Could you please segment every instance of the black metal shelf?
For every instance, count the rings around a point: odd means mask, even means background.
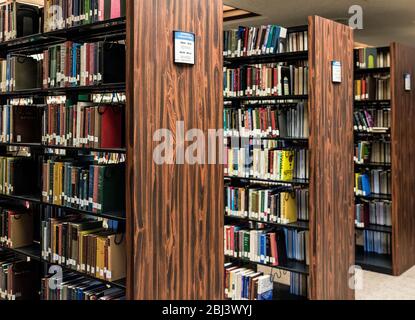
[[[53,204],[42,201],[41,203],[42,205],[56,208],[64,210],[69,211],[75,212],[100,218],[119,221],[126,221],[126,216],[124,212],[101,213],[96,213],[86,210],[80,209],[64,206]]]
[[[378,74],[383,73],[383,74],[392,72],[390,67],[383,67],[381,68],[356,68],[354,71],[355,75],[359,75],[374,74]]]
[[[282,227],[290,229],[307,230],[309,230],[309,222],[305,221],[298,221],[294,223],[286,224],[282,224],[274,222],[266,222],[258,220],[248,218],[240,217],[225,215],[226,220],[227,219],[234,220],[242,222],[247,222],[260,223],[271,226]]]
[[[386,99],[384,100],[355,100],[354,103],[355,106],[374,106],[385,105],[389,105],[390,107],[391,101],[391,100]]]
[[[0,97],[12,98],[16,97],[33,96],[41,96],[64,95],[72,93],[96,93],[121,92],[125,91],[126,87],[126,83],[114,83],[110,84],[105,84],[90,86],[82,86],[62,87],[45,89],[41,88],[35,88],[26,90],[22,90],[10,92],[1,92]]]
[[[17,201],[25,201],[36,204],[41,204],[41,202],[40,197],[38,197],[31,195],[10,195],[0,194],[0,198]]]
[[[41,148],[41,144],[39,143],[0,143],[0,147],[12,147],[29,148]]]
[[[224,176],[225,179],[232,180],[237,180],[243,182],[255,183],[259,184],[278,185],[309,185],[309,180],[307,179],[294,179],[289,181],[271,180],[267,179],[251,178],[240,177],[228,176]]]
[[[41,259],[41,254],[40,245],[38,244],[34,244],[29,246],[14,249],[2,246],[0,246],[1,249],[7,250],[19,255],[27,257],[35,261],[40,261]]]
[[[92,38],[98,38],[102,37],[109,40],[113,37],[116,39],[121,39],[125,38],[126,28],[126,20],[124,17],[115,19],[76,26],[59,30],[27,36],[0,43],[0,51],[7,52],[37,52],[41,51],[44,46],[48,46],[67,41],[78,41],[82,42],[85,38],[91,39]]]
[[[127,149],[123,148],[113,148],[115,149],[107,148],[98,148],[78,147],[62,146],[50,145],[42,144],[41,146],[46,149],[66,150],[71,151],[92,152],[112,153],[125,154]]]
[[[356,230],[367,231],[374,231],[384,233],[392,233],[392,227],[390,226],[385,226],[369,224],[370,225],[363,226],[365,227],[360,227],[356,226]]]
[[[372,200],[387,200],[391,201],[392,200],[392,196],[391,195],[383,194],[373,194],[366,196],[360,195],[356,195],[355,193],[355,197],[359,199]]]
[[[283,265],[274,266],[262,263],[250,261],[250,260],[242,258],[237,258],[230,256],[226,255],[224,256],[232,262],[238,262],[242,264],[253,265],[257,266],[258,265],[267,267],[272,268],[279,269],[295,273],[308,275],[309,273],[309,268],[304,262],[300,262],[292,260],[287,260],[287,263]]]
[[[251,96],[231,97],[225,97],[224,99],[225,103],[227,101],[239,102],[238,101],[277,101],[298,100],[306,100],[308,99],[308,95],[286,95],[282,96]]]
[[[392,259],[391,255],[385,255],[373,253],[365,253],[363,247],[357,246],[356,249],[356,265],[360,266],[365,270],[391,275],[393,274]]]
[[[274,136],[276,137],[271,136],[265,137],[258,137],[252,136],[246,137],[238,136],[240,137],[234,136],[225,136],[225,138],[234,139],[242,138],[256,140],[272,140],[284,142],[291,142],[308,143],[309,139],[307,138],[285,137],[280,137]]]
[[[309,59],[308,51],[300,51],[298,52],[279,53],[273,54],[255,55],[251,56],[233,57],[225,57],[224,60],[225,66],[234,66],[246,64],[273,63],[307,60]]]
[[[309,300],[305,297],[292,294],[291,294],[290,290],[290,286],[274,282],[273,302],[274,301],[304,301]]]
[[[392,165],[387,163],[365,163],[361,164],[359,163],[355,163],[355,166],[359,168],[372,168],[370,169],[377,168],[386,168],[390,169]]]
[[[122,289],[126,289],[126,280],[125,278],[120,280],[115,281],[111,281],[100,279],[86,273],[81,272],[67,267],[67,266],[61,264],[55,263],[50,262],[44,259],[39,260],[48,265],[54,265],[62,267],[62,269],[66,270],[68,272],[72,272],[93,280],[99,281],[103,283],[108,285],[117,287]]]

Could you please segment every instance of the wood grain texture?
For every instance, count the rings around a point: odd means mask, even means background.
[[[413,84],[415,80],[415,49],[394,42],[391,46],[391,88],[392,99],[391,103],[392,113],[392,126],[391,130],[392,134],[391,138],[392,144],[392,213],[393,235],[393,275],[400,275],[415,265],[415,198],[412,194],[415,189],[415,145],[414,141],[415,133],[415,127],[414,123],[415,115],[415,89]],[[412,91],[404,91],[404,74],[410,73],[412,77]]]
[[[184,129],[200,129],[207,135],[208,129],[223,129],[222,40],[222,0],[128,0],[127,42],[128,49],[127,82],[128,108],[127,117],[127,159],[127,198],[129,255],[128,266],[128,296],[132,299],[223,299],[223,227],[224,223],[223,182],[223,167],[219,165],[156,165],[153,161],[153,151],[159,143],[152,140],[156,130],[163,128],[171,130],[176,135],[176,121],[184,121]],[[191,67],[175,65],[173,61],[173,30],[189,31],[196,33],[196,65]]]
[[[346,26],[320,17],[309,17],[309,56],[310,78],[309,84],[310,144],[310,174],[310,243],[311,249],[310,264],[310,291],[311,299],[327,300],[354,299],[354,291],[349,288],[349,269],[354,263],[355,256],[354,247],[354,204],[353,127],[353,30]],[[332,61],[340,61],[342,65],[342,84],[333,84],[331,65]]]

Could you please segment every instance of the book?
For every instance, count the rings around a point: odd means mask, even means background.
[[[291,138],[308,138],[309,134],[308,115],[308,110],[307,106],[304,102],[300,102],[291,108],[282,109],[277,106],[259,106],[237,109],[229,108],[225,108],[224,113],[224,133],[225,137],[239,137],[268,138],[272,137]]]
[[[355,111],[354,114],[354,130],[360,132],[373,132],[384,133],[390,130],[392,118],[391,115],[391,109],[387,108],[383,109],[372,109],[368,109]]]
[[[14,157],[2,156],[0,159],[0,194],[21,196],[32,195],[38,190],[38,182],[35,175],[36,169],[36,162],[30,158],[22,157]]]
[[[67,42],[49,47],[43,53],[42,67],[43,73],[42,80],[43,88],[55,88],[79,86],[89,86],[112,83],[120,83],[125,82],[125,45],[114,42],[98,42],[81,44],[68,41]]]
[[[367,164],[365,163],[374,164],[382,164],[386,165],[391,164],[391,143],[386,141],[359,141],[355,146],[355,154],[354,159],[356,164]]]
[[[52,0],[45,0],[44,5],[44,32],[48,32],[83,25],[121,18],[126,16],[126,0],[75,0],[66,0],[59,3],[60,8],[56,11],[56,1]]]
[[[41,62],[35,58],[30,56],[14,55],[8,54],[7,59],[2,62],[1,74],[2,84],[1,86],[2,92],[10,92],[22,90],[35,89],[41,88],[41,75],[40,71],[41,67]]]
[[[301,217],[304,220],[308,220],[308,190],[304,189],[298,189],[293,192],[286,187],[275,187],[271,189],[264,187],[243,187],[225,186],[225,212],[227,216],[233,217],[246,218],[251,220],[255,220],[259,222],[265,222],[286,224],[297,221],[297,217]],[[287,207],[284,203],[287,196],[290,201],[290,205]],[[295,203],[291,203],[291,198]]]
[[[224,67],[223,71],[224,85],[224,98],[243,97],[256,97],[298,95],[304,95],[308,94],[308,66],[306,61],[301,61],[294,65],[287,65],[283,63],[259,64],[236,67]]]
[[[356,66],[356,68],[360,69],[364,69],[383,68],[390,67],[390,53],[389,48],[373,48],[367,47],[369,48],[359,48],[354,51]]]
[[[355,220],[356,226],[360,228],[364,228],[370,225],[388,226],[392,227],[392,220],[391,216],[392,204],[390,201],[364,201],[355,204]]]
[[[276,25],[264,25],[257,27],[247,27],[241,26],[237,29],[229,30],[224,31],[224,50],[223,55],[230,58],[237,57],[242,57],[264,55],[293,52],[298,51],[308,51],[308,31],[292,32],[283,27]]]
[[[124,164],[101,165],[95,164],[89,159],[80,159],[77,161],[55,161],[49,160],[43,164],[43,184],[42,197],[44,202],[56,205],[88,211],[92,213],[100,213],[123,212],[125,205],[124,197],[125,195],[125,185],[124,178],[125,168]]]
[[[38,281],[35,263],[24,261],[17,257],[14,253],[3,250],[0,250],[0,299],[5,300],[35,300],[37,293],[35,288],[39,287],[37,283]]]
[[[390,74],[377,74],[375,75],[370,75],[362,77],[355,79],[355,101],[376,100],[391,100],[391,91]]]
[[[5,247],[11,248],[13,249],[25,247],[33,244],[33,213],[27,212],[24,213],[15,211],[16,210],[1,209],[0,214],[0,243]]]
[[[71,272],[64,272],[61,278],[58,279],[59,285],[50,286],[51,282],[54,283],[56,277],[48,276],[41,279],[41,299],[50,301],[55,300],[71,300],[80,301],[103,300],[125,300],[125,290],[107,284],[96,280],[87,278],[77,273]]]
[[[242,139],[237,141],[231,139],[225,141],[225,175],[232,177],[249,178],[253,178],[269,180],[290,181],[294,179],[309,179],[309,153],[307,149],[285,150],[278,150],[278,141],[272,140],[266,140],[258,141],[254,139]]]
[[[42,143],[46,145],[87,148],[122,148],[124,144],[123,140],[123,129],[124,109],[119,105],[98,105],[88,102],[80,102],[74,103],[68,100],[64,103],[58,104],[48,104],[43,114],[42,139]]]
[[[38,1],[26,0],[8,0],[0,4],[0,42],[9,41],[18,38],[40,33],[40,7]]]
[[[57,263],[64,266],[89,275],[98,279],[109,281],[116,281],[125,278],[126,274],[126,269],[125,236],[116,230],[105,228],[102,221],[83,218],[78,215],[69,215],[65,217],[54,218],[41,222],[42,233],[50,236],[42,239],[41,245],[43,258],[52,263]]]
[[[391,233],[378,232],[374,231],[364,230],[363,234],[364,240],[364,251],[370,253],[375,253],[380,254],[391,255],[391,250],[392,244]]]

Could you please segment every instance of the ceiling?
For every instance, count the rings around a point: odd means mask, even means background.
[[[372,46],[379,46],[388,45],[394,41],[404,43],[415,47],[415,0],[299,0],[224,0],[225,4],[256,13],[262,16],[225,23],[225,29],[232,28],[242,25],[251,25],[276,24],[287,27],[307,24],[307,16],[312,15],[318,15],[327,18],[347,21],[351,16],[348,12],[351,5],[359,5],[363,7],[364,21],[364,30],[355,30],[355,41],[364,44]]]

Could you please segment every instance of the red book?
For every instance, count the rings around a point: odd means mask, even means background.
[[[272,259],[273,257],[274,259],[275,260],[271,262],[271,265],[274,266],[278,266],[279,264],[278,259],[278,255],[276,242],[276,238],[275,233],[271,233],[269,234],[270,238],[271,254]]]
[[[122,148],[122,115],[123,117],[122,109],[117,107],[103,107],[105,108],[100,108],[99,112],[101,124],[100,129],[100,140],[101,148]]]
[[[110,18],[113,19],[119,18],[121,15],[121,7],[120,0],[111,0],[111,13]]]

